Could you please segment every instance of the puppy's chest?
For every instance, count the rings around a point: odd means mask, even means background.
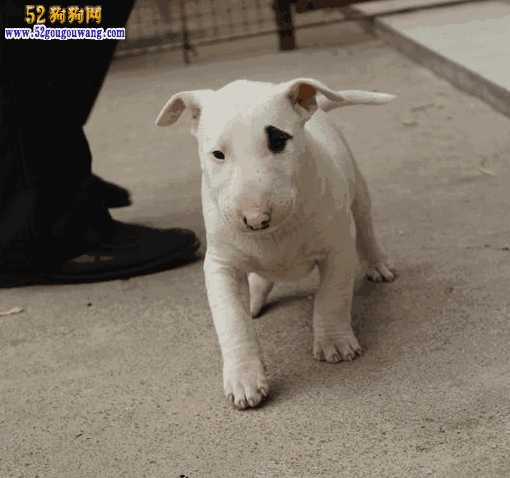
[[[314,267],[326,254],[325,250],[318,247],[314,247],[314,245],[291,240],[283,243],[273,243],[269,242],[262,244],[255,244],[245,250],[244,261],[248,272],[255,272],[264,277],[271,280],[293,280],[301,278],[307,275]]]

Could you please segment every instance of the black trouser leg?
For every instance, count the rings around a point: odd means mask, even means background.
[[[0,51],[0,271],[44,268],[80,254],[100,241],[109,231],[111,218],[101,199],[92,194],[91,181],[91,155],[83,129],[108,69],[115,47],[115,41],[70,40],[66,41],[17,40],[3,40],[4,27],[24,26],[24,4],[16,0],[2,0],[0,7],[1,42]],[[103,27],[125,25],[135,0],[111,2],[94,0],[93,5],[103,5]],[[64,0],[56,3],[62,6],[87,4],[83,2]],[[49,6],[55,4],[44,1],[36,3]]]

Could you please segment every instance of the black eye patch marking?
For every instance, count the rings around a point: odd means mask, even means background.
[[[268,141],[268,147],[270,151],[276,154],[284,151],[286,144],[289,139],[292,139],[292,135],[289,134],[273,126],[270,125],[265,127],[266,132]]]

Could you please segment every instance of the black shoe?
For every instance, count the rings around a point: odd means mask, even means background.
[[[107,181],[93,174],[93,187],[97,195],[102,198],[104,203],[107,208],[120,208],[130,206],[132,203],[130,196],[130,192],[126,189],[113,183]]]
[[[133,225],[114,221],[113,226],[113,232],[109,240],[105,241],[95,248],[56,267],[41,271],[35,271],[31,273],[15,274],[0,276],[0,287],[11,287],[23,285],[87,283],[129,278],[170,269],[192,261],[198,258],[196,253],[200,245],[199,240],[192,231],[181,229],[159,229],[138,225]]]

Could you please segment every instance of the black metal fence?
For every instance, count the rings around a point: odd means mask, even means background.
[[[190,61],[190,54],[197,46],[267,34],[284,33],[286,29],[292,29],[310,25],[324,24],[342,20],[344,16],[338,8],[314,10],[291,19],[292,23],[286,28],[280,17],[282,11],[278,5],[279,1],[267,0],[138,0],[127,26],[127,40],[119,43],[118,54],[135,53],[163,49],[183,49],[185,61]],[[288,8],[296,9],[287,1]]]
[[[356,10],[348,5],[369,2],[383,4],[387,2],[389,13],[406,12],[426,8],[437,8],[439,3],[443,6],[489,0],[444,0],[437,2],[419,2],[400,5],[386,0],[138,0],[127,25],[127,40],[120,42],[117,52],[118,55],[164,49],[182,49],[185,62],[190,62],[191,56],[198,46],[211,44],[268,34],[278,34],[280,49],[286,50],[295,48],[295,31],[304,28],[355,20],[367,20],[374,16],[358,14]]]

